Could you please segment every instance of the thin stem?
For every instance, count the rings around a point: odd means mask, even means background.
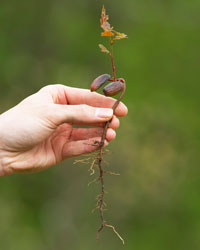
[[[111,60],[112,65],[113,77],[113,81],[115,81],[116,76],[115,71],[116,67],[115,69],[113,54],[113,41],[110,36],[110,55],[109,53]]]

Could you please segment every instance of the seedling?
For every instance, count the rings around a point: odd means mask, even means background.
[[[103,5],[101,14],[100,25],[104,32],[101,32],[101,36],[109,38],[110,49],[108,50],[103,44],[98,44],[102,52],[108,54],[111,60],[112,68],[112,77],[108,74],[104,74],[97,77],[92,83],[90,89],[91,91],[95,91],[102,87],[107,81],[111,82],[103,88],[104,96],[114,96],[119,93],[121,94],[119,96],[112,108],[114,113],[123,96],[125,92],[126,84],[124,78],[116,78],[116,68],[114,62],[113,50],[113,46],[117,40],[123,39],[128,37],[123,33],[115,31],[108,21],[110,17],[106,13],[104,6]],[[92,163],[90,169],[93,175],[94,171],[93,167],[96,162],[98,163],[99,173],[99,177],[92,182],[100,181],[101,185],[101,193],[97,197],[97,204],[95,208],[99,210],[101,222],[100,226],[97,231],[96,239],[98,240],[100,232],[102,231],[104,227],[108,227],[112,229],[115,234],[119,237],[124,245],[124,240],[116,230],[114,226],[108,224],[104,218],[104,209],[105,205],[104,196],[105,192],[104,183],[104,173],[108,173],[116,175],[116,173],[104,170],[102,163],[103,163],[103,154],[104,142],[106,137],[106,133],[108,128],[111,121],[106,122],[103,131],[99,145],[99,152],[97,157]]]

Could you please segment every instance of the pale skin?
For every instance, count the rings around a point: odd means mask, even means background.
[[[39,171],[50,167],[68,158],[92,152],[98,150],[103,127],[106,121],[112,119],[106,134],[105,146],[115,138],[116,134],[115,130],[119,127],[119,119],[116,117],[121,117],[126,115],[128,111],[126,106],[121,102],[113,115],[112,109],[115,99],[108,97],[83,89],[73,88],[62,85],[48,85],[40,90],[36,93],[28,97],[11,109],[0,115],[0,176],[4,176],[16,173],[30,173]],[[85,125],[92,126],[92,128],[74,128],[73,125]]]

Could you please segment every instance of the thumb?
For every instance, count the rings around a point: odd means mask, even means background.
[[[105,122],[111,119],[113,115],[113,110],[110,108],[98,108],[87,105],[64,105],[54,104],[52,110],[53,119],[55,123],[59,125],[63,123],[80,124],[89,125],[91,124]]]

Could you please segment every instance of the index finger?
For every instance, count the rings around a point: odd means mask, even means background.
[[[90,90],[77,88],[69,87],[62,85],[51,85],[52,90],[51,93],[53,98],[57,104],[68,104],[75,105],[84,104],[89,105],[95,107],[108,108],[112,108],[112,107],[116,101],[116,99],[109,97],[107,97],[95,92],[91,92]],[[127,114],[128,110],[126,106],[125,106],[121,101],[115,111],[115,115],[120,116],[124,116]]]

